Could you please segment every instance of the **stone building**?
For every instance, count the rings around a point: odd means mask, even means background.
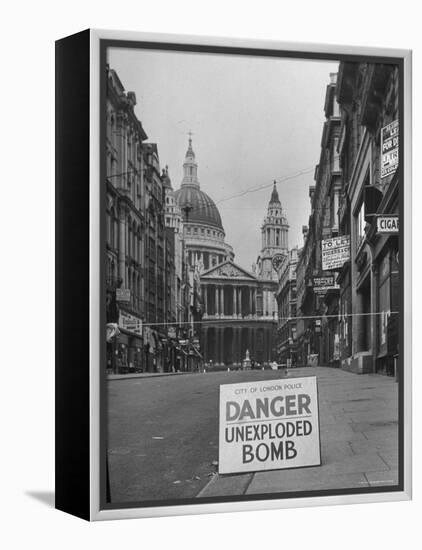
[[[225,242],[225,233],[222,223],[220,214],[214,202],[200,187],[198,176],[198,167],[192,145],[192,140],[190,137],[183,167],[183,177],[180,188],[174,192],[175,200],[183,215],[183,229],[185,248],[189,264],[193,266],[197,265],[200,273],[226,261],[234,258],[233,248]]]
[[[339,160],[343,178],[342,194],[339,211],[340,233],[350,235],[350,261],[345,263],[337,278],[340,289],[341,339],[341,366],[356,373],[377,372],[393,375],[396,371],[399,343],[399,312],[400,296],[399,273],[399,188],[403,185],[398,164],[400,123],[399,116],[399,66],[378,63],[341,63],[336,90],[337,99],[340,105],[341,127],[338,149]]]
[[[143,361],[142,319],[145,305],[144,300],[145,279],[144,281],[145,212],[144,160],[142,142],[148,137],[134,112],[136,98],[134,92],[126,92],[115,71],[107,70],[107,121],[106,146],[106,263],[107,321],[118,323],[120,331],[119,338],[108,345],[107,362],[108,369],[114,371],[141,368]]]
[[[288,251],[288,234],[289,226],[283,211],[276,186],[276,182],[274,182],[273,188],[267,211],[267,215],[261,228],[262,248],[256,263],[259,278],[271,281],[278,281],[278,276],[277,271]]]
[[[273,273],[278,265],[278,256],[287,252],[287,236],[283,233],[288,227],[283,218],[281,206],[275,185],[274,187],[263,228],[263,247],[258,262],[258,268],[251,272],[233,262],[233,249],[228,249],[228,254],[223,262],[203,270],[201,263],[201,290],[203,309],[201,337],[201,347],[206,364],[211,368],[241,368],[248,353],[253,366],[265,366],[276,358],[276,343],[277,305],[275,298],[277,282]],[[273,225],[277,225],[279,232],[273,231]],[[215,218],[222,220],[217,210]],[[204,223],[208,223],[207,216]],[[195,222],[200,224],[200,219]]]
[[[338,149],[341,122],[339,107],[335,94],[337,74],[332,72],[326,91],[324,109],[325,118],[321,140],[320,158],[314,174],[315,184],[310,187],[311,213],[304,236],[305,240],[297,270],[298,313],[303,319],[298,323],[297,332],[300,350],[300,361],[305,365],[317,360],[319,364],[338,366],[339,356],[339,312],[338,307],[339,289],[336,283],[337,272],[326,268],[323,261],[322,244],[339,235],[338,211],[342,184],[342,177],[339,160]]]
[[[325,110],[326,120],[323,128],[320,160],[315,173],[315,185],[310,188],[311,208],[309,224],[304,233],[304,245],[297,264],[297,299],[300,319],[297,324],[300,361],[304,364],[317,360],[319,364],[338,366],[355,373],[378,372],[392,375],[396,372],[399,341],[398,319],[400,298],[399,275],[399,188],[402,184],[398,167],[399,149],[399,66],[381,64],[341,62],[337,76],[333,74],[326,93]]]
[[[136,98],[134,92],[126,92],[116,72],[107,68],[106,197],[106,264],[107,322],[118,324],[120,334],[107,344],[107,367],[109,372],[164,371],[174,368],[176,343],[183,334],[177,334],[170,345],[169,329],[189,323],[194,314],[193,305],[198,309],[194,296],[199,292],[193,276],[185,266],[183,254],[183,227],[180,211],[177,207],[167,169],[161,174],[157,144],[146,142],[147,135],[135,114]]]
[[[181,210],[177,204],[168,171],[167,165],[161,175],[165,196],[165,223],[167,238],[173,240],[174,256],[174,271],[173,278],[171,282],[171,305],[170,314],[167,319],[178,326],[184,321],[185,301],[183,298],[182,288],[184,276],[184,258],[183,223]]]
[[[278,288],[276,296],[278,307],[277,348],[277,352],[278,362],[289,367],[293,367],[297,366],[297,307],[296,270],[298,258],[300,253],[299,249],[296,247],[289,251],[284,258],[279,270],[279,279]]]

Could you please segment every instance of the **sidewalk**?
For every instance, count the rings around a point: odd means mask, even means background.
[[[313,467],[242,474],[216,475],[197,496],[202,497],[245,495],[299,491],[372,487],[398,484],[398,386],[393,378],[374,374],[358,375],[335,369],[324,367],[308,368],[302,369],[292,369],[289,373],[290,378],[303,376],[316,375],[318,379],[321,445],[321,466]]]

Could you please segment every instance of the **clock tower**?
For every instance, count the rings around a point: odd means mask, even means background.
[[[267,213],[261,228],[262,240],[262,248],[257,261],[257,269],[259,278],[264,279],[278,281],[278,276],[277,272],[284,257],[288,252],[288,234],[289,226],[281,205],[275,180],[271,196],[268,206]]]

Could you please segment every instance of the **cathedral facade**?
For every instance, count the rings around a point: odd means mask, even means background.
[[[190,138],[183,168],[183,178],[180,189],[175,192],[176,203],[182,213],[186,256],[188,262],[199,269],[202,307],[201,332],[201,352],[207,368],[241,368],[247,356],[255,367],[264,367],[277,358],[276,342],[277,314],[276,294],[278,283],[277,271],[288,251],[288,224],[283,212],[275,182],[261,230],[262,236],[262,248],[251,272],[233,262],[235,255],[232,247],[225,240],[225,233],[220,214],[213,200],[201,190],[197,172],[198,168]]]

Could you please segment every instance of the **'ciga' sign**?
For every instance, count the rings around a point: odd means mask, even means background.
[[[321,464],[320,447],[317,381],[315,376],[301,378],[221,385],[220,390],[219,462],[219,474],[231,473],[303,467],[308,466],[317,466]]]
[[[377,233],[399,233],[399,216],[378,216],[377,219]]]

